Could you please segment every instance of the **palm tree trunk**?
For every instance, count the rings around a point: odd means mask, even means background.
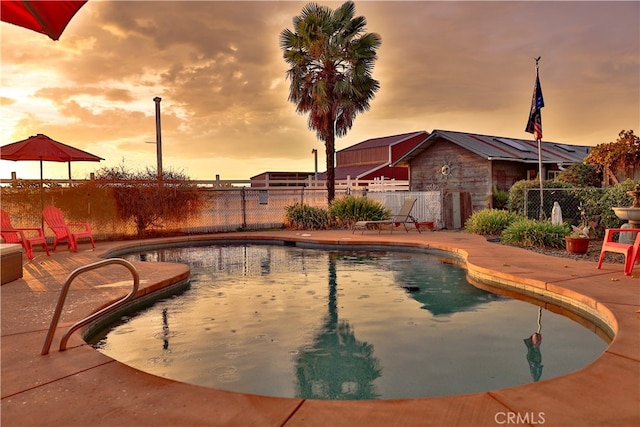
[[[329,135],[329,136],[326,142],[325,140],[326,156],[327,174],[326,178],[326,182],[328,193],[328,204],[330,205],[335,197],[335,172],[334,163],[335,141],[335,134],[332,130]]]

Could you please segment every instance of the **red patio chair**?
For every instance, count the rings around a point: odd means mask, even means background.
[[[33,259],[33,246],[41,244],[43,247],[47,255],[50,255],[43,230],[40,228],[16,228],[12,226],[9,215],[6,211],[1,210],[0,230],[0,234],[5,243],[20,243],[25,250],[29,259]],[[33,231],[37,232],[37,236],[27,237],[27,232],[31,232]]]
[[[640,263],[640,229],[628,228],[620,228],[616,229],[606,229],[603,243],[597,267],[597,269],[600,269],[604,259],[606,252],[611,252],[620,253],[625,255],[625,262],[624,271],[625,275],[631,275],[634,265],[636,262]],[[633,244],[617,242],[613,241],[614,233],[621,233],[623,232],[633,232],[637,233]]]
[[[93,249],[95,246],[90,226],[88,223],[66,223],[62,211],[52,206],[49,206],[44,209],[42,214],[44,220],[55,235],[54,245],[52,251],[55,251],[58,244],[62,241],[67,240],[67,248],[77,253],[77,240],[80,238],[89,238]],[[72,227],[82,230],[79,231],[72,231]]]

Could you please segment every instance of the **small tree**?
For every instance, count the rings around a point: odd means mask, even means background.
[[[601,177],[597,169],[594,165],[580,163],[572,166],[563,171],[558,174],[557,181],[572,184],[578,187],[601,187]]]
[[[600,144],[593,148],[589,154],[584,158],[584,163],[593,165],[600,171],[604,173],[606,180],[610,179],[617,183],[616,173],[623,172],[640,164],[640,137],[636,136],[632,130],[623,130],[618,134],[618,139],[614,142]]]
[[[111,168],[102,168],[96,172],[96,185],[112,187],[119,215],[125,221],[133,220],[139,237],[144,236],[150,228],[159,228],[167,221],[184,221],[199,211],[202,204],[200,194],[196,186],[182,173],[169,170],[163,171],[163,186],[158,186],[157,173],[154,169],[147,168],[143,171],[130,171],[123,165]]]

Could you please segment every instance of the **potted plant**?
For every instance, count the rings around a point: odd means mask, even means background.
[[[572,230],[569,235],[565,236],[566,248],[567,252],[582,254],[586,253],[588,250],[590,240],[595,237],[595,228],[597,224],[596,222],[590,221],[587,218],[584,210],[582,204],[580,204],[579,209],[581,216],[581,223],[577,226],[571,225]]]

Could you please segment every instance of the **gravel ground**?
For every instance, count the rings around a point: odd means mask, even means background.
[[[580,260],[597,262],[600,255],[602,244],[602,240],[591,240],[589,244],[589,248],[586,254],[576,254],[568,252],[566,249],[542,248],[518,246],[528,250],[551,256]],[[608,252],[603,263],[615,263],[624,264],[624,255],[621,254]],[[489,241],[502,244],[499,237],[486,238]]]

